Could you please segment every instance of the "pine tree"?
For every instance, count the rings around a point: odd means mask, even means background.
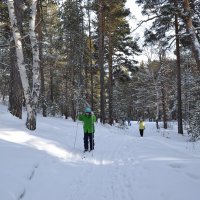
[[[138,55],[141,51],[137,43],[137,39],[133,39],[130,29],[129,24],[126,17],[130,15],[130,11],[125,6],[126,0],[110,0],[98,1],[96,0],[94,6],[95,9],[100,17],[99,24],[100,25],[97,30],[100,39],[104,39],[104,43],[100,42],[99,37],[96,40],[96,49],[99,50],[99,60],[104,63],[98,63],[99,67],[101,70],[101,74],[103,74],[104,78],[101,77],[102,91],[105,86],[105,91],[101,93],[100,98],[102,97],[101,104],[105,103],[102,107],[106,108],[106,117],[111,125],[112,124],[114,112],[113,109],[113,104],[114,98],[113,93],[113,89],[115,86],[115,74],[120,74],[119,71],[123,72],[124,69],[130,72],[130,74],[136,70],[137,62],[135,59],[135,55]],[[103,46],[103,56],[102,54],[102,50],[100,50]],[[98,3],[99,1],[102,5]],[[105,83],[102,82],[105,81]]]
[[[177,73],[176,71],[177,77],[177,100],[178,104],[177,108],[178,132],[183,135],[182,116],[182,110],[181,89],[181,74],[180,47],[180,36],[181,32],[179,30],[180,23],[178,17],[179,15],[180,17],[179,10],[180,3],[178,0],[170,1],[143,1],[137,0],[136,2],[140,4],[144,4],[143,8],[147,8],[142,12],[146,15],[148,15],[153,16],[149,18],[153,20],[153,21],[152,25],[149,30],[146,29],[145,33],[146,43],[155,44],[155,42],[160,41],[162,42],[163,47],[168,45],[173,41],[174,37],[170,32],[171,30],[175,30],[176,52],[175,52],[177,59]]]
[[[108,81],[108,101],[109,123],[112,124],[113,106],[113,92],[114,80],[113,75],[116,69],[125,68],[129,71],[134,72],[137,61],[133,57],[141,52],[136,41],[132,38],[130,32],[130,28],[126,17],[130,15],[129,9],[125,8],[125,0],[114,0],[112,1],[106,1],[106,5],[105,14],[106,15],[105,22],[105,36],[106,40],[105,45],[105,49],[108,66],[108,71],[109,76]]]
[[[164,1],[162,0],[158,1],[152,0],[136,0],[136,4],[143,5],[142,15],[143,14],[148,16],[148,20],[152,20],[152,26],[145,31],[146,42],[151,42],[160,40],[164,40],[167,45],[171,45],[171,41],[172,43],[175,35],[170,34],[170,30],[174,29],[174,15],[177,19],[179,24],[179,37],[182,38],[181,42],[190,46],[192,50],[194,56],[199,69],[200,71],[200,44],[198,38],[199,31],[196,31],[200,22],[199,15],[199,1],[189,0],[182,0],[184,1],[176,0],[168,0]],[[146,20],[140,22],[141,25]]]
[[[89,49],[87,45],[88,38],[85,33],[85,28],[84,19],[85,13],[84,13],[82,1],[68,0],[64,2],[62,7],[60,11],[61,21],[60,32],[60,36],[62,43],[60,46],[62,49],[62,54],[65,55],[66,65],[66,89],[65,87],[66,95],[65,97],[66,101],[66,106],[65,110],[67,110],[74,120],[76,113],[77,107],[82,108],[87,105],[91,105],[90,95],[88,95],[88,68],[91,64],[91,60],[88,59]]]
[[[44,4],[42,16],[43,16],[43,41],[46,43],[42,43],[42,55],[43,53],[42,60],[42,65],[40,70],[41,74],[41,88],[40,105],[46,108],[46,115],[54,116],[59,113],[60,115],[60,108],[62,104],[60,101],[61,96],[64,102],[62,90],[63,92],[63,82],[64,68],[63,70],[65,64],[62,52],[61,44],[62,42],[60,38],[60,20],[58,14],[59,11],[58,6],[54,1],[50,1],[45,8],[45,4]]]

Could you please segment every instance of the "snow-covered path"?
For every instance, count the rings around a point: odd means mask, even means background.
[[[1,159],[0,172],[0,199],[5,200],[103,200],[144,200],[148,199],[157,200],[186,200],[190,199],[195,200],[199,199],[200,193],[199,189],[200,185],[200,149],[198,143],[195,147],[191,144],[186,142],[186,137],[175,134],[173,130],[169,131],[164,134],[168,137],[163,137],[157,132],[153,123],[146,123],[146,130],[143,138],[139,137],[139,133],[137,129],[137,122],[133,123],[129,129],[123,130],[106,125],[96,124],[95,143],[95,151],[86,154],[84,160],[82,157],[83,141],[82,124],[78,124],[68,120],[52,118],[46,118],[38,117],[38,121],[37,130],[33,132],[28,131],[24,126],[24,121],[19,120],[12,117],[6,111],[0,113],[0,155]],[[77,129],[77,136],[75,148],[74,147],[75,135]]]

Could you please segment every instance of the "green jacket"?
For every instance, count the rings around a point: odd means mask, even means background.
[[[78,120],[79,120],[83,122],[83,125],[84,133],[88,132],[86,133],[94,133],[95,131],[94,121],[95,123],[96,121],[96,116],[94,115],[89,115],[83,114],[78,116]]]

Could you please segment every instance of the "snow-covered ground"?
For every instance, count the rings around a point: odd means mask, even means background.
[[[7,111],[6,107],[0,106],[0,200],[189,200],[198,200],[200,196],[200,144],[187,142],[188,137],[177,134],[175,124],[167,131],[157,131],[153,122],[146,122],[146,127],[143,138],[139,137],[138,125],[135,121],[128,129],[124,130],[106,125],[96,124],[95,143],[95,151],[86,154],[84,159],[82,155],[83,145],[83,139],[82,124],[59,118],[45,118],[38,116],[36,131],[28,131],[25,127],[25,119],[21,120],[11,116]]]

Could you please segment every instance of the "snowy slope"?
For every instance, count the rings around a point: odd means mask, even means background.
[[[106,125],[96,124],[95,143],[95,151],[86,154],[84,159],[82,154],[83,146],[83,139],[82,124],[59,118],[44,118],[38,115],[37,131],[29,131],[24,127],[25,119],[21,120],[11,116],[6,110],[6,107],[0,106],[0,200],[111,200],[186,200],[190,199],[195,200],[199,199],[200,195],[200,143],[194,144],[187,142],[187,136],[181,136],[177,134],[175,124],[170,130],[157,132],[154,123],[146,122],[146,127],[143,139],[139,137],[138,124],[134,121],[129,129],[123,130]],[[74,140],[77,132],[76,144]]]

